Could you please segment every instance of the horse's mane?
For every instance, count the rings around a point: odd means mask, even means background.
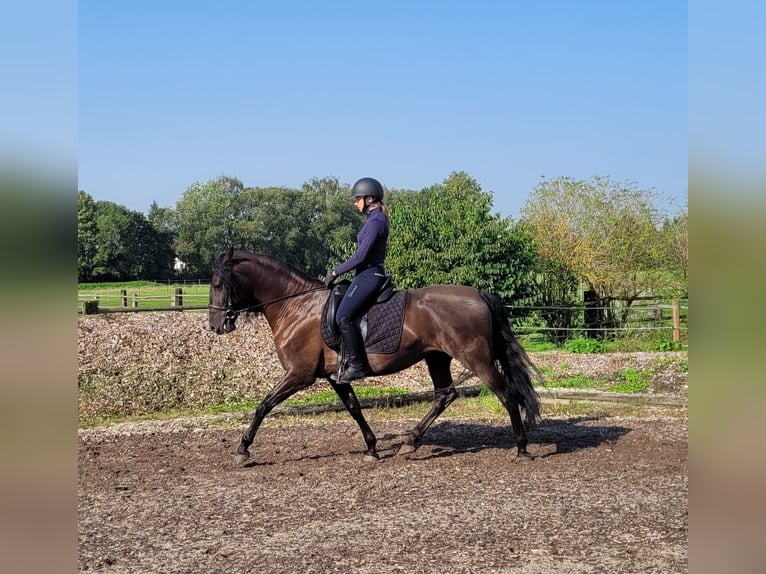
[[[229,293],[236,293],[240,287],[236,274],[232,273],[233,267],[237,264],[245,261],[249,261],[270,270],[275,274],[284,276],[289,280],[293,280],[298,282],[315,283],[319,280],[310,277],[305,273],[291,266],[280,259],[266,254],[241,251],[236,251],[231,258],[227,258],[227,252],[220,253],[213,262],[213,272],[217,273]]]
[[[310,277],[304,272],[290,265],[284,261],[276,257],[270,255],[259,253],[248,253],[251,260],[258,260],[260,264],[264,264],[272,268],[274,268],[294,278],[310,283],[316,283],[318,279]]]
[[[213,273],[217,274],[229,294],[239,291],[239,284],[232,271],[233,264],[236,262],[234,258],[227,258],[227,252],[223,252],[218,255],[214,261],[212,269]]]

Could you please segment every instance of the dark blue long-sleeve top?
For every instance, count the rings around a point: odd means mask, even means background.
[[[370,267],[384,265],[387,249],[387,241],[389,233],[389,225],[387,217],[380,209],[374,209],[368,212],[366,220],[357,237],[357,250],[353,255],[334,269],[334,275],[339,276],[355,269],[358,273]]]

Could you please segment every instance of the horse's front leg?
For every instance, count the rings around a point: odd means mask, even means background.
[[[347,410],[360,427],[367,447],[365,454],[365,460],[379,460],[379,456],[376,450],[376,444],[377,440],[374,434],[363,415],[361,406],[356,396],[350,383],[337,383],[328,378],[329,382],[344,404]]]
[[[308,379],[303,377],[299,377],[288,373],[276,386],[271,389],[258,406],[254,414],[253,420],[242,437],[234,460],[236,464],[240,464],[246,461],[250,456],[249,447],[253,443],[255,435],[261,423],[268,413],[276,406],[297,392],[310,386],[314,383],[315,378]]]

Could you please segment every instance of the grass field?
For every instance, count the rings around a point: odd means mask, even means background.
[[[91,300],[99,300],[99,307],[118,307],[124,305],[122,290],[126,291],[127,301],[127,306],[133,306],[133,300],[137,302],[139,307],[165,307],[170,305],[178,288],[182,289],[184,305],[206,305],[208,300],[209,285],[204,283],[163,283],[144,281],[136,281],[132,282],[108,283],[84,283],[78,284],[78,306],[82,301]]]

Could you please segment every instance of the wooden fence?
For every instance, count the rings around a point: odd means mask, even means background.
[[[137,294],[129,296],[126,289],[121,289],[119,299],[121,305],[101,307],[99,295],[78,295],[79,308],[77,313],[88,315],[103,313],[122,313],[156,311],[177,311],[204,310],[208,309],[207,295],[194,295],[184,294],[182,287],[177,287],[169,299],[157,297],[142,297]],[[191,304],[191,300],[204,300],[206,304]],[[169,305],[158,305],[157,302],[167,301]],[[139,305],[143,302],[144,306]]]
[[[508,306],[514,330],[519,334],[543,333],[548,332],[568,332],[573,335],[579,333],[604,331],[610,333],[648,331],[665,331],[672,332],[672,338],[676,343],[682,339],[682,332],[688,331],[688,301],[683,305],[681,300],[677,299],[668,304],[654,302],[650,305],[641,305],[627,308],[638,318],[620,326],[597,327],[592,325],[586,326],[562,327],[519,324],[515,319],[516,316],[526,316],[535,311],[542,311],[557,309],[577,313],[608,309],[589,306],[551,307],[519,306]],[[176,287],[170,297],[128,295],[126,288],[121,290],[119,297],[110,296],[109,301],[118,300],[119,306],[102,306],[99,295],[78,295],[78,314],[89,315],[107,313],[120,313],[166,311],[194,311],[207,310],[208,295],[184,293],[182,287]]]

